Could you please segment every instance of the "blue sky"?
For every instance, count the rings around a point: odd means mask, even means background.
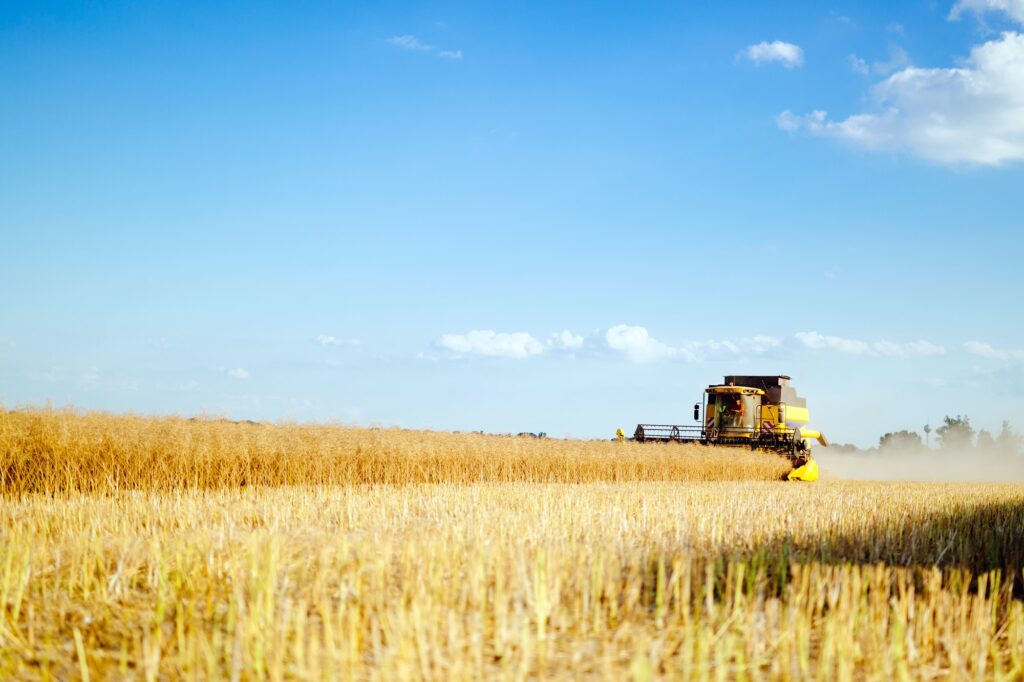
[[[787,373],[810,404],[814,423],[835,440],[869,445],[884,431],[934,424],[945,414],[968,414],[976,426],[997,430],[1004,419],[1024,431],[1024,326],[1020,312],[1024,153],[1024,2],[968,0],[958,3],[621,4],[479,3],[4,3],[0,8],[0,402],[8,407],[47,403],[119,411],[215,415],[603,437],[641,422],[685,421],[703,386],[728,373]]]

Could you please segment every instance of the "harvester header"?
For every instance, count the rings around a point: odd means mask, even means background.
[[[817,480],[817,465],[810,455],[810,440],[816,440],[825,447],[829,443],[821,432],[807,428],[809,414],[805,399],[799,396],[786,375],[726,375],[722,384],[714,384],[705,388],[703,402],[694,405],[693,418],[698,424],[678,425],[638,424],[633,439],[638,442],[674,442],[741,447],[772,452],[789,458],[794,468],[789,475],[790,479]]]

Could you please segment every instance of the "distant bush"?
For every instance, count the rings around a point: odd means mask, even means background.
[[[891,449],[912,450],[920,449],[924,446],[919,434],[905,430],[887,433],[879,439],[879,450]]]

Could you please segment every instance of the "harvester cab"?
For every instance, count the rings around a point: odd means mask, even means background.
[[[705,412],[708,431],[714,434],[734,435],[743,438],[748,437],[756,431],[757,417],[761,409],[761,399],[765,392],[759,388],[724,386],[712,386],[706,389],[706,403]]]
[[[760,376],[725,376],[722,384],[707,386],[702,404],[694,405],[694,418],[700,425],[665,425],[639,424],[634,434],[634,440],[641,442],[694,442],[707,445],[742,447],[772,452],[789,458],[794,467],[787,476],[791,480],[818,480],[818,466],[811,456],[810,441],[815,440],[827,447],[828,441],[821,432],[807,428],[809,417],[806,402],[789,383],[791,377],[784,375]],[[699,419],[703,410],[704,420]]]

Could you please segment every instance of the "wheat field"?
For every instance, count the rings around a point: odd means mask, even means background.
[[[108,493],[126,490],[222,489],[244,486],[515,482],[567,482],[675,480],[779,480],[788,470],[788,463],[776,457],[742,450],[725,450],[729,465],[723,467],[721,454],[699,446],[655,447],[607,441],[576,441],[385,429],[349,428],[333,425],[257,424],[208,419],[159,418],[45,410],[0,412],[0,484],[5,493]]]
[[[0,413],[3,498],[0,514],[0,679],[228,679],[243,680],[562,679],[1006,679],[1024,677],[1024,485],[845,482],[785,483],[754,453],[600,442],[560,441],[295,425],[272,426],[41,411]],[[721,457],[739,457],[750,466],[723,467]]]

